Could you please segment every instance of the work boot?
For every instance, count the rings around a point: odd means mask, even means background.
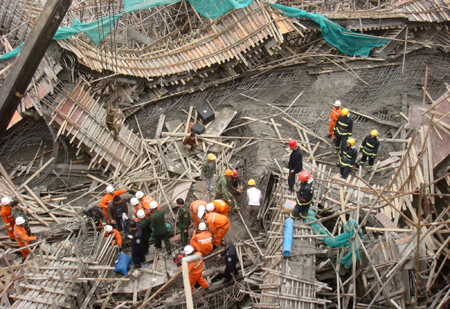
[[[332,134],[329,134],[325,137],[330,138],[332,137]]]

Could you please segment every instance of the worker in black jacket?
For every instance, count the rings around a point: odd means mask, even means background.
[[[104,226],[106,225],[106,218],[101,208],[97,206],[93,206],[89,208],[83,210],[83,218],[87,219],[88,217],[92,218],[96,226],[100,226],[101,223],[103,227]]]
[[[129,224],[130,233],[128,236],[132,243],[132,258],[136,268],[141,268],[141,264],[146,262],[145,261],[145,256],[142,249],[143,241],[143,234],[140,225],[138,225],[136,221],[132,220]]]
[[[300,148],[295,140],[290,140],[289,143],[289,148],[293,151],[290,155],[288,166],[289,172],[288,180],[289,190],[292,194],[294,191],[295,179],[295,175],[302,171],[302,152]]]
[[[376,158],[380,143],[378,139],[378,131],[376,130],[372,130],[370,135],[366,136],[366,138],[365,138],[360,146],[360,151],[362,154],[362,156],[360,164],[363,165],[366,161],[368,157],[369,167],[368,171],[369,170],[370,172],[373,168],[374,164],[375,157]]]
[[[296,204],[290,215],[292,219],[297,219],[301,217],[304,221],[308,213],[309,208],[313,201],[314,191],[314,180],[308,171],[304,171],[299,174],[299,180],[301,181],[301,185],[300,189],[297,194],[296,200]]]
[[[338,154],[346,144],[347,139],[351,137],[352,135],[353,125],[353,121],[350,117],[349,115],[349,111],[346,107],[342,111],[340,116],[339,116],[334,129],[334,134],[336,138],[335,141],[335,154]]]
[[[220,252],[219,258],[224,256],[225,258],[225,270],[224,272],[225,278],[222,284],[226,284],[231,281],[232,277],[232,276],[236,276],[238,275],[238,271],[236,266],[237,262],[237,255],[235,246],[230,242],[227,243],[226,241],[222,240],[220,243],[221,248],[225,251]]]
[[[341,151],[338,165],[340,166],[340,176],[343,180],[347,180],[349,174],[349,170],[353,167],[356,161],[357,155],[356,147],[354,146],[355,144],[355,139],[351,138],[350,137],[347,141],[346,145]]]

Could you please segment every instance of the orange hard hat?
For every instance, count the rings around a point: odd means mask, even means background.
[[[237,170],[233,170],[233,177],[235,178],[239,176],[238,171]]]
[[[228,176],[232,176],[233,175],[233,171],[230,169],[226,169],[225,171],[225,175]]]
[[[297,146],[297,142],[296,141],[291,139],[289,142],[289,148],[292,149],[296,147]]]
[[[298,176],[299,181],[308,181],[311,177],[310,173],[308,171],[304,171],[300,173],[299,174],[299,178]]]

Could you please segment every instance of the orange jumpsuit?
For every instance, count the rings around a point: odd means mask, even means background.
[[[200,252],[205,255],[209,254],[213,249],[212,234],[209,232],[205,231],[201,231],[197,235],[197,231],[195,231],[190,241],[190,245],[196,249]]]
[[[192,220],[194,225],[197,230],[198,226],[198,224],[203,221],[202,220],[198,218],[197,214],[198,212],[198,208],[201,204],[202,205],[206,207],[207,202],[200,200],[195,200],[197,201],[193,201],[190,205],[190,211]]]
[[[214,245],[218,246],[219,245],[221,240],[225,235],[230,227],[230,223],[227,217],[223,215],[216,213],[210,213],[205,216],[209,228],[211,232],[214,236]]]
[[[333,134],[335,125],[338,119],[338,118],[341,113],[341,109],[339,106],[339,110],[337,107],[334,107],[331,112],[330,119],[329,131],[329,135],[333,135],[334,140],[335,138],[335,136]]]
[[[108,204],[113,200],[114,196],[119,196],[123,194],[128,192],[128,191],[124,189],[125,190],[119,190],[115,191],[111,194],[112,193],[106,193],[100,202],[99,205],[102,209],[106,219],[107,224],[109,221],[107,210]]]
[[[11,214],[11,206],[9,205],[3,205],[2,207],[1,205],[1,210],[0,212],[6,227],[8,235],[11,240],[15,240],[14,231],[15,221]]]
[[[220,200],[215,200],[210,203],[213,203],[215,205],[215,209],[214,212],[227,216],[227,214],[229,211],[229,206],[224,200],[218,199]]]
[[[28,236],[26,231],[23,226],[15,225],[14,228],[14,234],[19,248],[25,247],[24,249],[21,249],[21,253],[25,259],[26,259],[30,252],[30,250],[29,249],[24,246],[29,245],[29,242],[38,239],[34,236]]]
[[[193,291],[193,287],[196,282],[198,282],[203,289],[209,288],[207,283],[202,276],[203,264],[203,258],[199,260],[194,262],[189,263],[188,266],[189,275],[189,279],[191,286],[191,291]],[[193,253],[196,255],[200,255],[202,257],[202,253],[198,252]],[[182,266],[180,266],[180,269],[182,269]]]
[[[150,203],[153,201],[155,201],[152,197],[148,196],[144,196],[140,201],[135,207],[134,215],[136,218],[136,214],[139,209],[143,209],[144,210],[146,215],[144,216],[149,218],[151,215],[149,210],[150,208]],[[160,210],[160,205],[158,202],[158,205],[157,209]],[[135,219],[140,222],[141,220]]]
[[[119,231],[115,229],[113,229],[111,233],[114,233],[114,238],[115,238],[111,243],[111,245],[115,245],[118,244],[121,248],[122,246],[122,238]],[[112,234],[105,232],[104,237],[108,237]]]

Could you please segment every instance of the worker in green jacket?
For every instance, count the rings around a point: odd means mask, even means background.
[[[224,199],[228,204],[230,208],[231,209],[235,210],[239,210],[239,207],[237,207],[236,202],[234,197],[234,193],[229,191],[227,179],[232,177],[233,176],[233,172],[231,169],[227,169],[224,174],[220,175],[216,182],[216,192],[215,199]]]
[[[171,247],[169,239],[169,234],[166,225],[164,216],[165,214],[163,210],[158,210],[157,206],[150,206],[150,210],[155,209],[153,213],[150,218],[151,220],[151,225],[150,225],[153,230],[153,235],[155,239],[155,246],[159,252],[162,247],[162,240],[164,240],[166,250],[169,255],[171,255]]]
[[[143,209],[139,209],[136,214],[137,217],[140,221],[140,225],[142,232],[142,252],[144,255],[148,254],[149,248],[149,241],[152,230],[153,229],[149,226],[151,225],[151,221],[150,217],[146,217],[145,210]]]
[[[191,220],[190,210],[189,206],[185,203],[183,199],[179,198],[176,201],[178,207],[180,207],[178,214],[178,223],[177,225],[180,231],[180,236],[182,244],[182,247],[185,247],[188,243],[189,237],[188,233]]]
[[[216,161],[216,157],[214,154],[210,153],[209,155],[208,153],[207,159],[202,165],[201,172],[201,176],[202,178],[205,182],[205,186],[208,191],[212,191],[213,187],[212,181],[214,176],[216,173],[216,164],[215,159]]]

